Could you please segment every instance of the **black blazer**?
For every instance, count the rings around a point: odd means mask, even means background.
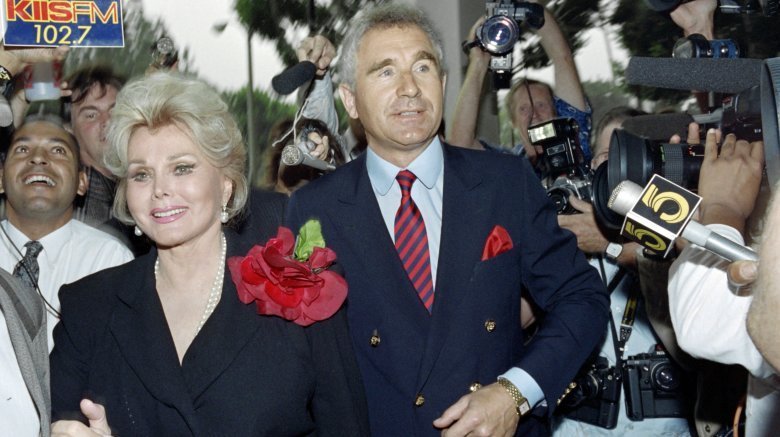
[[[530,373],[546,396],[548,416],[577,371],[601,339],[607,324],[608,296],[595,270],[588,265],[571,233],[560,228],[551,202],[525,159],[444,145],[444,179],[440,249],[432,316],[424,309],[405,271],[384,222],[369,179],[364,156],[298,190],[290,200],[287,217],[293,229],[309,218],[320,219],[326,244],[335,250],[349,285],[347,308],[351,334],[366,391],[372,434],[379,436],[432,436],[440,434],[431,423],[476,383],[486,385],[496,381],[496,377],[515,365]],[[521,289],[545,313],[538,332],[528,344],[520,324]],[[497,224],[505,228],[513,241],[514,248],[489,260],[480,260],[488,235]],[[524,435],[548,433],[544,415],[523,420],[517,433]]]
[[[279,318],[258,315],[254,305],[244,305],[238,299],[235,287],[227,271],[220,302],[188,350],[180,366],[155,287],[153,272],[156,251],[119,267],[102,271],[62,288],[60,294],[62,320],[55,329],[55,347],[51,355],[53,419],[80,418],[78,401],[85,396],[105,406],[109,424],[115,434],[139,436],[218,435],[242,436],[325,435],[367,435],[365,407],[361,384],[349,340],[344,312],[340,312],[329,320],[304,328]],[[244,255],[249,243],[237,234],[228,230],[228,256]],[[263,234],[275,234],[277,229],[262,225]]]

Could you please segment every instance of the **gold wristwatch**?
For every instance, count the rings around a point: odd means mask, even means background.
[[[498,382],[510,395],[515,402],[516,406],[516,410],[517,414],[521,417],[530,412],[531,409],[530,404],[515,385],[507,379],[503,377],[498,377]]]

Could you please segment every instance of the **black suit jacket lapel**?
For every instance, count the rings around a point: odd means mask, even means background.
[[[476,230],[479,224],[489,223],[491,212],[486,201],[488,188],[483,186],[480,171],[469,164],[465,157],[450,146],[444,146],[444,177],[441,236],[432,322],[424,354],[418,381],[420,386],[424,385],[437,360],[442,347],[450,331],[450,324],[459,322],[455,314],[463,298],[470,288],[469,282],[475,265],[480,261],[481,254],[487,235],[482,235]]]
[[[122,355],[149,393],[161,402],[178,409],[194,433],[197,428],[197,422],[191,399],[186,390],[175,348],[156,289],[154,277],[154,263],[157,251],[153,251],[139,262],[139,271],[134,272],[134,277],[127,280],[116,295],[120,301],[109,323],[109,328],[116,341]]]
[[[231,363],[244,347],[255,335],[261,324],[261,317],[256,312],[256,306],[252,304],[246,305],[238,300],[236,287],[231,278],[230,271],[226,268],[221,299],[214,312],[204,325],[201,331],[190,346],[183,360],[183,372],[185,381],[193,400],[197,403],[197,399]],[[226,230],[228,249],[227,256],[243,256],[247,253],[240,253],[237,243],[238,236],[230,230]],[[266,241],[256,241],[255,244],[264,244]]]

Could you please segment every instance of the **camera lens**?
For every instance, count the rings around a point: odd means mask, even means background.
[[[655,142],[628,132],[622,129],[616,129],[611,138],[608,163],[608,185],[611,193],[621,181],[628,180],[643,186],[649,181],[653,174],[658,174],[685,188],[695,190],[698,183],[699,173],[703,159],[703,146],[683,143],[677,144],[670,144]]]
[[[480,42],[485,50],[495,55],[502,55],[510,52],[518,39],[520,32],[519,27],[515,20],[503,15],[497,15],[488,18],[482,26],[479,35]]]
[[[568,197],[574,193],[564,188],[557,187],[553,187],[547,191],[548,197],[553,201],[558,215],[565,215],[574,214],[578,212],[569,202]]]
[[[670,392],[676,391],[680,385],[680,379],[675,368],[671,366],[669,362],[663,362],[658,364],[653,368],[651,377],[652,379],[653,386],[659,390]]]

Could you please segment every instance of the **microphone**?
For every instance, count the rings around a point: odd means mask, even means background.
[[[684,238],[730,261],[744,260],[758,261],[758,254],[748,247],[738,244],[698,223],[690,219],[701,198],[655,174],[645,189],[631,181],[623,181],[614,189],[608,203],[609,208],[619,214],[627,216],[621,234],[654,251],[665,250],[681,234]],[[664,206],[667,201],[676,204],[677,213],[668,213],[669,208]],[[689,207],[691,197],[696,199],[694,207]]]
[[[760,80],[763,60],[759,59],[737,58],[665,58],[631,57],[625,72],[626,84],[681,90],[691,90],[735,94],[760,84]]]
[[[313,158],[309,154],[304,152],[296,144],[289,144],[282,149],[281,160],[286,166],[296,166],[301,164],[323,171],[332,171],[336,169],[334,165],[319,159]]]
[[[297,64],[287,69],[273,77],[271,83],[273,88],[278,94],[287,95],[293,92],[299,87],[313,79],[316,74],[317,68],[315,64],[309,61],[302,61]]]

